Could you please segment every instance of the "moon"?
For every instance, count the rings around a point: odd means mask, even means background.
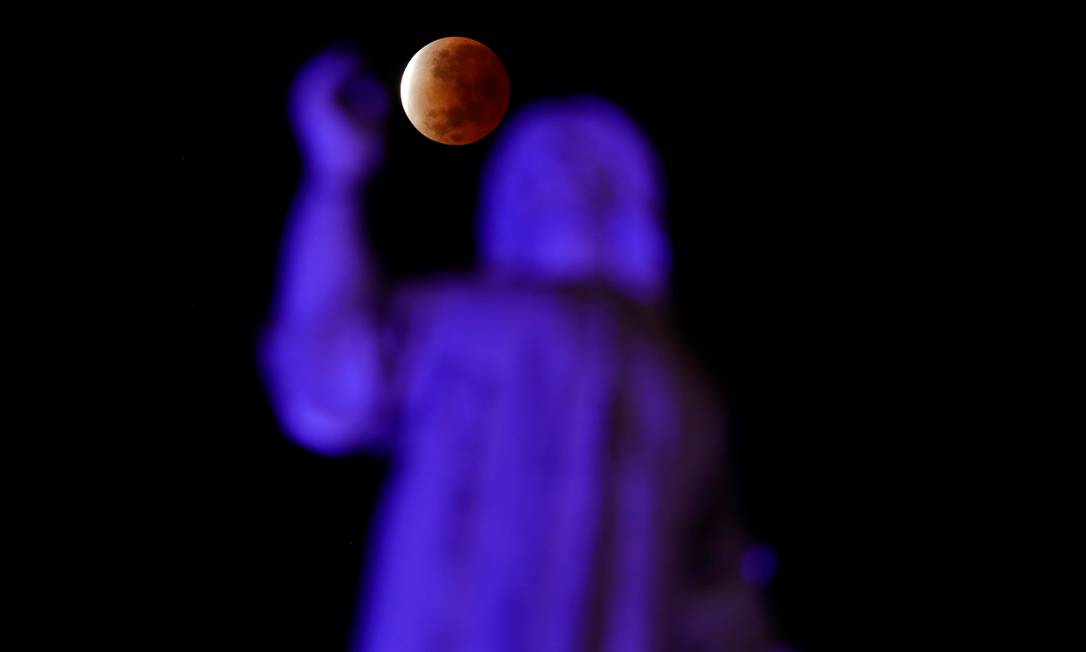
[[[488,47],[473,39],[462,37],[447,37],[433,41],[421,49],[411,58],[403,74],[400,87],[401,100],[408,119],[419,132],[436,142],[452,145],[466,145],[482,139],[499,125],[508,107],[510,93],[508,76],[502,62]]]

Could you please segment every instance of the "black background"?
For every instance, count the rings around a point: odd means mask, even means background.
[[[119,272],[122,324],[105,328],[118,348],[134,349],[137,369],[124,382],[125,413],[114,429],[133,434],[101,468],[122,468],[155,498],[127,484],[117,492],[136,507],[124,524],[137,531],[121,551],[139,561],[137,603],[146,589],[152,618],[150,641],[195,635],[202,649],[343,650],[350,629],[372,506],[388,466],[378,457],[326,459],[305,452],[284,440],[267,404],[255,365],[254,340],[269,305],[284,216],[296,187],[299,161],[285,114],[285,93],[303,60],[334,41],[354,44],[390,93],[386,163],[367,202],[375,252],[391,279],[472,267],[472,223],[478,171],[493,138],[468,147],[439,147],[414,131],[397,104],[399,75],[416,49],[441,36],[464,35],[483,41],[504,60],[512,85],[511,112],[535,98],[584,92],[607,96],[629,110],[656,143],[669,174],[667,219],[675,253],[674,313],[684,335],[720,383],[728,414],[735,491],[753,535],[777,549],[781,566],[769,594],[781,635],[801,650],[830,650],[865,641],[876,623],[887,637],[905,628],[891,598],[917,582],[915,559],[938,537],[898,496],[901,460],[937,449],[939,425],[924,420],[947,397],[927,378],[928,337],[945,325],[935,312],[915,312],[918,295],[955,235],[928,210],[931,187],[946,183],[945,169],[921,165],[932,99],[909,93],[908,56],[884,44],[898,35],[893,17],[775,9],[599,19],[538,6],[497,17],[387,15],[359,8],[272,29],[252,21],[236,27],[164,21],[111,41],[111,32],[85,36],[64,65],[88,74],[81,100],[98,106],[79,122],[113,141],[115,128],[131,135],[131,160],[107,184],[137,205],[122,217],[88,195],[82,215],[96,219],[94,258]],[[111,365],[114,349],[102,345],[86,386]],[[71,165],[91,170],[95,160],[84,152]],[[99,315],[91,300],[83,315]]]

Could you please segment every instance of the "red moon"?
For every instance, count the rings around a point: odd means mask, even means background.
[[[443,144],[462,145],[476,142],[498,127],[508,107],[510,93],[508,77],[503,64],[491,50],[480,42],[464,37],[448,37],[433,41],[418,51],[410,60],[403,74],[400,89],[401,99],[406,115],[415,128],[426,137]]]

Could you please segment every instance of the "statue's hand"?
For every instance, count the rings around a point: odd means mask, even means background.
[[[296,77],[291,90],[289,101],[290,118],[300,145],[307,175],[349,183],[363,182],[377,170],[383,158],[383,128],[388,106],[388,93],[376,79],[364,72],[360,56],[352,50],[336,48],[318,54],[303,65]]]

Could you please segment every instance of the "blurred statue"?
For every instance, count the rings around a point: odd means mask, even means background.
[[[664,190],[660,164],[648,140],[623,112],[603,99],[587,97],[539,102],[508,120],[484,173],[478,235],[485,269],[475,278],[447,278],[399,289],[379,287],[364,242],[360,195],[382,159],[381,135],[388,94],[370,78],[360,76],[357,55],[338,51],[320,55],[303,68],[292,91],[291,115],[304,154],[305,174],[287,226],[278,295],[261,349],[270,396],[286,433],[305,448],[331,455],[378,449],[398,458],[382,505],[361,605],[355,649],[366,652],[653,652],[767,649],[767,628],[756,584],[742,580],[740,560],[747,542],[720,500],[724,440],[713,391],[681,348],[665,320],[670,256],[660,218]],[[356,104],[352,115],[342,109],[344,100]]]

